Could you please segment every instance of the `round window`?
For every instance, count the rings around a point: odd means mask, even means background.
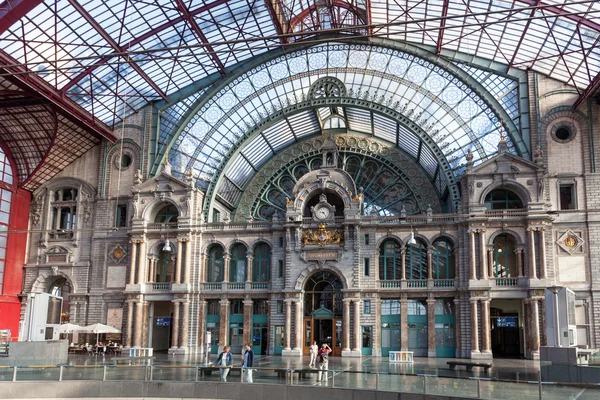
[[[569,139],[571,135],[571,132],[569,128],[565,126],[560,126],[556,131],[555,136],[559,139],[564,141]]]
[[[564,120],[557,123],[551,128],[551,132],[552,138],[556,141],[560,143],[566,143],[572,140],[576,136],[576,132],[577,128],[569,121]]]
[[[120,160],[120,168],[125,169],[123,168],[128,168],[132,163],[132,157],[128,154],[122,154]]]

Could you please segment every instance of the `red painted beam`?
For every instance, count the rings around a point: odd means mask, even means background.
[[[31,10],[43,2],[43,0],[6,0],[0,4],[0,35],[6,31],[15,23],[25,16]]]
[[[537,7],[543,7],[544,11],[548,11],[578,23],[591,29],[600,32],[600,24],[593,21],[589,19],[565,10],[559,7],[548,4],[541,1],[535,0],[516,0],[527,5]]]
[[[140,36],[133,39],[121,47],[128,49],[141,43],[151,37],[184,21],[184,17],[182,16],[171,20],[170,20],[161,25],[160,25],[153,29],[146,32]],[[61,89],[61,93],[65,93],[76,84],[99,67],[109,63],[107,62],[116,56],[112,55],[109,55],[101,58],[95,63],[81,72],[70,81]],[[226,3],[231,0],[217,0],[191,11],[190,12],[190,16],[194,16]]]
[[[349,10],[365,23],[366,23],[366,12],[363,10],[357,8],[353,5],[346,2],[342,0],[331,0],[331,6],[335,6]],[[316,4],[312,4],[309,8],[303,9],[300,13],[290,20],[290,30],[293,31],[293,28],[317,8]]]
[[[273,6],[273,1],[279,1],[277,0],[265,0],[265,3],[269,12],[272,21],[275,27],[275,29],[278,35],[282,35],[287,33],[289,32],[284,32],[282,25],[279,20],[277,14],[274,7]],[[284,44],[289,42],[288,38],[281,38],[280,41]]]
[[[95,134],[99,137],[104,138],[112,142],[116,142],[117,138],[113,135],[111,130],[104,124],[90,115],[87,111],[71,100],[62,96],[59,91],[52,86],[47,82],[35,74],[30,74],[28,70],[22,66],[13,66],[18,64],[14,59],[7,54],[4,50],[0,49],[0,73],[9,75],[11,81],[29,91],[32,91],[49,100],[55,107],[71,116],[87,130]],[[11,67],[2,67],[2,65],[14,65]]]
[[[591,95],[597,90],[600,89],[600,74],[599,72],[590,83],[580,94],[577,100],[573,103],[573,108],[576,109]]]
[[[445,26],[449,5],[449,0],[444,0],[442,11],[442,18],[440,22],[440,28],[441,28],[438,33],[438,37],[436,45],[436,54],[440,54],[442,47],[442,43],[444,35]]]
[[[69,2],[80,14],[100,35],[114,50],[120,53],[125,53],[127,48],[122,48],[99,24],[76,0],[69,0]],[[160,88],[142,69],[138,64],[127,55],[122,56],[128,63],[154,90],[158,94],[168,103],[168,97]]]
[[[194,18],[183,2],[183,0],[175,0],[176,3],[179,10],[183,15],[185,19],[190,25],[195,34],[197,35],[201,42],[207,44],[205,48],[209,53],[210,57],[212,58],[220,72],[223,76],[225,73],[225,67],[224,65],[216,54],[213,47],[209,43],[206,37],[201,30]]]

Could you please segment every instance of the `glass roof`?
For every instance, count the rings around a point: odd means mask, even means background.
[[[333,43],[291,53],[267,62],[238,77],[202,103],[196,113],[178,137],[169,154],[174,172],[181,174],[191,167],[203,186],[214,180],[220,168],[228,162],[224,175],[241,193],[244,187],[261,165],[280,149],[307,136],[322,133],[323,122],[333,117],[343,120],[342,125],[351,131],[374,135],[397,145],[416,160],[433,180],[439,177],[440,160],[415,132],[412,128],[377,111],[347,101],[334,107],[315,107],[291,113],[246,140],[247,133],[269,115],[306,100],[310,87],[318,79],[326,76],[338,78],[346,88],[346,98],[380,104],[405,116],[409,120],[416,122],[422,131],[427,132],[457,177],[461,172],[468,149],[473,148],[476,163],[494,155],[501,136],[510,133],[509,143],[510,151],[518,153],[513,141],[523,143],[514,125],[509,133],[496,114],[501,107],[490,98],[485,99],[447,70],[408,53],[377,46],[351,45]],[[500,91],[510,94],[516,87],[506,82]],[[448,183],[444,182],[437,185],[442,194]]]
[[[505,72],[515,68],[540,72],[573,86],[582,94],[600,71],[600,1],[548,0],[542,3],[534,0],[430,0],[426,1],[364,0],[343,1],[287,0],[252,1],[244,0],[47,0],[29,2],[12,11],[10,1],[0,15],[0,46],[9,55],[45,79],[64,95],[77,102],[97,118],[111,125],[153,100],[171,101],[179,91],[208,77],[215,79],[227,75],[232,68],[263,53],[308,38],[315,40],[315,31],[376,37],[408,42],[429,48],[436,54],[455,59],[466,59],[473,55],[505,65]],[[20,15],[30,5],[31,9]]]

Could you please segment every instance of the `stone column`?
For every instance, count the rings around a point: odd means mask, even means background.
[[[252,282],[253,264],[253,257],[252,255],[248,255],[247,257],[246,278],[246,282]]]
[[[185,252],[184,277],[183,283],[188,284],[190,284],[191,280],[191,269],[192,245],[192,241],[191,237],[186,239]]]
[[[202,355],[204,350],[205,345],[206,323],[206,314],[207,302],[202,299],[199,303],[198,327],[198,336],[197,340],[198,346],[202,349],[201,351]]]
[[[229,255],[228,253],[224,255],[223,275],[223,282],[229,282],[230,258],[231,260],[230,253]]]
[[[152,283],[155,281],[155,276],[154,272],[155,264],[156,260],[154,258],[150,258],[149,261],[148,267],[148,271],[147,282]]]
[[[528,242],[529,250],[529,279],[537,279],[536,266],[535,242],[535,231],[532,227],[528,229],[529,243]]]
[[[407,351],[408,349],[408,299],[401,299],[401,319],[400,323],[401,327],[401,351]]]
[[[302,351],[302,336],[303,326],[302,299],[298,300],[295,300],[295,310],[296,314],[295,331],[295,345],[294,349]]]
[[[243,312],[244,317],[243,328],[243,338],[244,344],[251,343],[252,333],[252,327],[253,305],[253,300],[244,300],[243,303],[244,308]]]
[[[360,317],[360,309],[361,299],[353,299],[354,307],[354,347],[353,351],[358,351],[361,355],[361,340]]]
[[[539,321],[539,317],[538,300],[529,300],[530,310],[530,327],[527,341],[531,350],[530,358],[535,359],[539,356],[540,342]]]
[[[545,234],[545,230],[540,228],[539,232],[540,240],[540,279],[546,279],[547,272],[546,259],[546,249]]]
[[[227,299],[223,299],[219,301],[220,307],[220,318],[219,341],[219,351],[223,346],[228,345],[229,323],[229,309],[230,303]]]
[[[144,303],[143,301],[143,316],[142,339],[142,347],[151,347],[150,343],[149,342],[149,326],[152,326],[149,321],[149,311],[150,303],[145,301]]]
[[[495,276],[494,268],[493,249],[487,249],[487,255],[488,263],[487,261],[488,269],[488,277],[490,278],[494,278]]]
[[[475,299],[470,299],[470,304],[471,308],[470,312],[471,332],[471,358],[473,355],[473,353],[480,353],[479,348],[479,340],[477,306],[478,301]]]
[[[127,326],[127,333],[125,346],[130,348],[132,346],[133,330],[134,303],[135,304],[133,301],[129,300],[127,303],[128,305]]]
[[[206,282],[207,280],[207,275],[206,277],[208,266],[208,257],[206,254],[202,254],[201,268],[200,275],[201,282]]]
[[[173,323],[171,343],[171,349],[177,349],[179,346],[179,338],[180,316],[180,302],[173,302]]]
[[[456,286],[458,287],[458,282],[460,279],[460,260],[459,255],[460,257],[459,247],[455,247],[453,252],[454,256],[454,270],[455,276],[454,278],[456,282]]]
[[[143,318],[143,303],[140,299],[136,304],[136,312],[135,325],[134,332],[135,330],[134,341],[134,347],[141,347],[142,345]]]
[[[490,300],[481,300],[481,314],[482,336],[482,353],[486,353],[491,354],[491,340],[490,317]]]
[[[401,278],[402,280],[406,280],[406,251],[405,247],[402,247],[401,252]],[[375,273],[379,274],[379,270]]]
[[[344,336],[343,351],[350,351],[351,346],[350,341],[350,307],[351,299],[347,298],[343,298],[343,334]]]
[[[181,342],[179,345],[180,348],[187,349],[189,346],[189,342],[188,338],[189,332],[189,311],[190,301],[184,301],[183,304],[182,311],[183,317],[182,315],[181,338]]]
[[[475,236],[475,232],[474,230],[468,230],[470,247],[469,272],[469,280],[473,280],[477,279],[476,270],[476,261]]]
[[[370,300],[375,311],[375,325],[373,330],[372,345],[372,354],[375,356],[381,356],[381,300],[379,298]]]
[[[139,258],[138,263],[138,284],[142,284],[146,282],[144,280],[146,273],[145,274],[146,267],[147,256],[146,245],[146,240],[142,240],[140,244]]]
[[[480,279],[488,279],[487,258],[487,254],[486,237],[484,228],[479,230],[480,238],[480,250],[479,254],[480,270]]]
[[[291,308],[292,300],[288,299],[287,299],[283,302],[285,302],[285,308],[286,306],[285,315],[285,350],[291,350]]]
[[[433,271],[432,254],[432,250],[430,247],[427,251],[427,264],[428,274],[427,278],[428,280],[432,280],[433,278]]]
[[[518,247],[515,251],[516,255],[518,273],[518,277],[520,278],[524,276],[523,259],[523,249]]]
[[[177,256],[176,260],[175,277],[174,283],[178,284],[181,283],[181,270],[183,254],[181,253],[183,252],[182,247],[182,240],[181,238],[177,238]]]
[[[435,299],[427,298],[427,306],[428,328],[428,358],[436,358],[436,342],[435,319]]]
[[[129,278],[129,284],[133,285],[134,283],[135,285],[136,268],[137,262],[137,240],[131,240],[130,243],[132,244],[131,249],[130,273]]]
[[[461,327],[461,302],[460,298],[454,298],[454,313],[455,325],[454,323],[455,329],[455,344],[456,352],[455,357],[461,357],[462,348]]]

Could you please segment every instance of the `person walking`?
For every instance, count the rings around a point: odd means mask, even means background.
[[[220,377],[222,382],[227,382],[227,376],[230,370],[230,368],[233,364],[233,360],[232,356],[230,352],[230,347],[225,345],[223,351],[219,355],[214,365],[220,367]]]
[[[313,341],[313,343],[310,347],[310,360],[309,367],[312,368],[316,368],[316,362],[319,349],[316,341]]]
[[[328,368],[328,357],[332,350],[331,349],[326,343],[323,343],[321,349],[320,348],[318,353],[319,363],[319,367],[318,380],[319,382],[323,380],[323,371],[325,371],[325,377],[326,379],[327,374],[326,372]]]
[[[245,346],[246,350],[244,354],[244,358],[242,366],[243,367],[244,377],[245,381],[249,383],[253,383],[253,379],[252,372],[254,353],[252,349],[252,344],[246,344]]]

